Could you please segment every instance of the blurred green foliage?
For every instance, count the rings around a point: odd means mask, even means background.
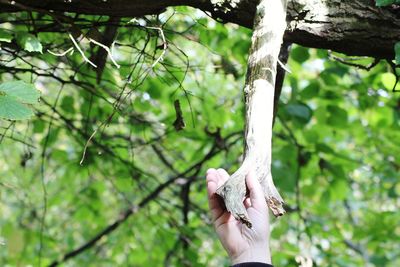
[[[386,6],[394,4],[400,4],[400,0],[377,0],[375,1],[377,6]]]
[[[222,167],[232,172],[239,166],[243,146],[244,110],[242,93],[251,31],[231,24],[223,25],[192,9],[180,7],[160,15],[132,21],[122,19],[111,50],[115,60],[121,65],[119,69],[109,60],[101,73],[86,62],[67,35],[71,30],[66,23],[59,25],[48,15],[20,13],[9,19],[2,14],[0,28],[0,83],[23,79],[42,91],[42,103],[35,106],[36,116],[29,121],[20,122],[0,121],[0,266],[46,266],[65,259],[64,266],[228,266],[227,256],[218,242],[209,220],[204,175],[208,167]],[[288,206],[288,212],[284,217],[272,220],[271,250],[274,266],[299,266],[295,258],[310,258],[316,266],[400,266],[400,216],[399,210],[400,182],[400,96],[392,92],[396,79],[389,66],[382,61],[369,71],[351,67],[334,60],[329,52],[293,45],[288,65],[292,73],[286,76],[274,130],[273,145],[273,177]],[[85,36],[94,29],[100,36],[107,30],[108,17],[81,16],[75,18],[75,27]],[[94,61],[101,48],[77,35],[73,35],[88,59]],[[177,119],[174,100],[179,100],[186,127],[177,133],[172,123]],[[355,63],[365,65],[371,64],[374,59],[360,58]],[[56,56],[73,47],[75,53]],[[164,37],[168,47],[164,52]]]

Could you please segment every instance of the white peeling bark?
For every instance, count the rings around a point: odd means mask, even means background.
[[[245,95],[246,111],[246,124],[245,137],[246,145],[243,164],[230,178],[226,183],[217,190],[217,193],[224,199],[227,210],[232,213],[234,217],[251,227],[251,223],[249,219],[245,208],[243,202],[246,192],[245,177],[251,168],[255,170],[257,177],[262,185],[267,203],[275,216],[280,216],[284,214],[283,201],[273,182],[271,172],[271,147],[275,80],[278,56],[286,27],[286,0],[261,0],[258,6],[254,22],[254,28],[248,62],[248,70],[246,83],[244,91]]]

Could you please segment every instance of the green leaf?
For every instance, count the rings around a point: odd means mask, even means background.
[[[307,123],[311,118],[312,114],[312,110],[306,105],[302,103],[295,103],[291,104],[287,104],[285,108],[287,113],[299,120],[300,122]]]
[[[395,51],[395,58],[396,64],[400,64],[400,42],[397,42],[395,45],[394,49]]]
[[[346,180],[342,179],[335,179],[333,183],[331,184],[330,189],[330,195],[333,200],[341,200],[345,199],[349,191],[349,186]]]
[[[340,179],[343,179],[345,176],[345,174],[341,165],[333,164],[328,164],[327,168],[328,168],[331,173],[336,177]]]
[[[318,141],[319,137],[319,133],[315,130],[311,129],[312,130],[305,130],[302,132],[304,137],[306,141],[310,143],[314,143]]]
[[[377,255],[373,255],[371,258],[371,262],[376,266],[386,266],[387,263],[389,263],[388,259],[384,256]]]
[[[12,82],[7,82],[0,84],[0,93],[2,93],[9,96],[15,97],[19,102],[27,104],[34,104],[38,103],[38,100],[40,96],[40,92],[31,84],[26,83],[22,81],[10,81]]]
[[[61,109],[67,113],[71,113],[75,112],[74,105],[74,98],[71,96],[66,96],[62,98],[61,105],[60,104]]]
[[[24,104],[33,104],[37,103],[40,96],[39,91],[31,84],[26,83],[22,81],[13,81],[0,84],[0,118],[12,120],[21,120],[30,118],[33,114],[32,110]]]
[[[43,49],[42,45],[38,39],[38,38],[31,34],[22,32],[24,33],[19,33],[17,36],[17,41],[20,46],[25,50],[29,52],[38,52],[42,53],[42,49]]]
[[[334,152],[334,150],[332,148],[325,144],[319,143],[317,144],[316,145],[316,149],[321,152],[331,154],[335,153]]]
[[[5,42],[10,43],[12,41],[13,37],[14,36],[7,31],[3,29],[0,29],[0,42]]]
[[[335,74],[332,70],[326,69],[325,70],[321,72],[319,76],[323,81],[326,85],[331,86],[335,86],[339,83],[338,82]]]
[[[333,105],[329,105],[328,108],[327,108],[330,114],[330,115],[327,120],[327,123],[332,126],[343,127],[344,127],[347,125],[348,117],[347,111],[337,106]]]
[[[312,81],[309,85],[304,88],[300,93],[300,96],[305,100],[311,99],[312,98],[318,96],[319,90],[319,83],[315,81]]]
[[[12,120],[18,120],[29,119],[33,114],[32,110],[27,107],[19,102],[17,99],[11,96],[1,95],[0,98],[0,118]]]
[[[294,60],[299,63],[303,63],[304,62],[310,58],[309,50],[310,49],[298,46],[294,48],[293,48],[290,54],[291,58]]]
[[[396,77],[393,73],[387,72],[388,73],[383,73],[381,76],[381,80],[384,87],[388,90],[392,90],[396,82]]]
[[[33,122],[33,133],[43,133],[45,129],[45,124],[43,120],[36,120],[34,121]]]
[[[400,0],[376,0],[375,3],[376,1],[376,6],[387,6],[393,4],[400,4]]]

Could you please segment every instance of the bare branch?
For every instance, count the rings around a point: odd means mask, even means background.
[[[87,62],[95,68],[97,68],[97,65],[93,63],[93,62],[89,60],[81,49],[80,47],[73,36],[72,35],[70,32],[68,35],[71,40],[76,48],[82,56],[84,60],[85,61]]]

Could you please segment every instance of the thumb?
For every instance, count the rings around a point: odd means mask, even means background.
[[[256,209],[258,210],[262,210],[266,208],[266,202],[262,188],[262,187],[253,170],[251,170],[246,177],[246,183],[247,187],[249,190],[250,194],[251,206]]]

